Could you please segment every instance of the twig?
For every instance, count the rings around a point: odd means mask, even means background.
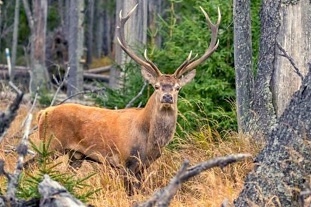
[[[70,67],[68,67],[63,79],[63,81],[59,84],[57,89],[55,93],[51,102],[50,106],[54,105],[56,98],[59,92],[63,86],[65,82],[66,82],[69,75]]]
[[[230,155],[225,157],[220,157],[209,160],[196,165],[192,167],[187,169],[188,165],[189,165],[188,161],[185,161],[178,172],[171,180],[169,184],[165,187],[156,192],[149,200],[141,204],[136,205],[136,207],[146,207],[159,206],[164,207],[169,206],[171,200],[177,191],[180,187],[182,183],[199,174],[204,171],[205,171],[214,167],[224,167],[232,163],[243,160],[252,156],[249,154],[238,154],[234,155]]]
[[[301,73],[299,69],[296,65],[292,57],[290,57],[282,46],[277,42],[277,46],[279,49],[283,54],[279,54],[282,56],[288,59],[291,64],[294,68],[294,72],[300,77],[301,81],[303,81],[304,77]]]
[[[10,179],[8,180],[7,195],[6,193],[7,200],[12,202],[15,203],[17,202],[15,194],[16,194],[16,188],[17,188],[20,175],[23,168],[24,159],[27,154],[28,146],[28,139],[30,128],[31,123],[33,115],[31,114],[30,113],[25,124],[25,130],[24,135],[17,149],[18,156],[18,160],[16,166],[16,168],[13,174],[9,176]]]
[[[102,88],[91,90],[92,89],[88,90],[85,90],[74,94],[68,97],[59,103],[57,104],[59,105],[74,97],[82,94],[91,93],[95,93],[99,91],[106,90],[106,87],[102,87]]]
[[[126,106],[125,108],[127,108],[131,107],[134,101],[142,95],[144,90],[148,84],[147,83],[145,80],[144,84],[138,94],[133,98],[132,98]]]

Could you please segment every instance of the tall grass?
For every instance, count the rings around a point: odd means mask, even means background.
[[[92,186],[91,189],[83,188],[74,190],[76,195],[84,195],[88,190],[101,189],[101,190],[92,195],[92,199],[87,200],[87,203],[97,206],[130,206],[135,203],[144,201],[150,197],[154,191],[167,185],[185,159],[189,159],[191,166],[214,157],[245,152],[255,155],[261,147],[260,144],[254,144],[248,137],[232,132],[225,134],[217,132],[207,125],[201,125],[197,131],[187,134],[187,138],[180,139],[177,135],[171,144],[165,149],[163,154],[144,174],[145,179],[142,190],[132,197],[128,197],[125,192],[121,176],[116,170],[107,165],[101,165],[84,161],[80,169],[74,170],[68,166],[68,155],[61,156],[57,159],[51,161],[51,165],[55,165],[55,171],[59,171],[68,176],[73,176],[77,179],[82,179],[94,172],[97,174],[83,181],[86,186]],[[205,172],[183,184],[181,189],[173,199],[171,206],[219,206],[226,198],[230,203],[236,198],[242,188],[244,179],[246,175],[252,168],[252,161],[247,161],[234,164],[222,169],[216,168]],[[6,163],[6,170],[13,172],[17,157],[14,152],[8,153],[4,151],[9,148],[8,144],[12,146],[19,142],[21,127],[21,123],[26,115],[28,108],[22,105],[16,118],[8,132],[3,143],[0,144],[0,159],[4,159]],[[27,174],[35,176],[38,171],[38,166],[34,166],[26,171]],[[4,194],[6,183],[5,178],[0,177],[0,192]],[[32,134],[32,141],[37,142],[36,134]]]

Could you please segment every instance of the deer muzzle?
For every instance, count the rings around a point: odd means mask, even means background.
[[[169,104],[173,104],[174,103],[173,98],[174,97],[170,94],[165,94],[162,96],[161,103]]]

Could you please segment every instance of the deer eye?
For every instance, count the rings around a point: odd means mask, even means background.
[[[176,86],[175,89],[177,91],[178,91],[182,88],[180,86]]]
[[[157,84],[153,87],[157,90],[160,89],[160,85]]]

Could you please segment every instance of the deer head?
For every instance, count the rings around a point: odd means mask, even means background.
[[[137,5],[128,13],[128,15],[122,18],[122,9],[119,14],[120,22],[120,26],[117,27],[117,40],[124,51],[135,61],[142,66],[141,71],[143,77],[154,87],[155,91],[156,101],[161,102],[160,107],[169,108],[176,105],[178,93],[181,88],[188,83],[193,79],[196,73],[195,67],[204,61],[217,49],[219,42],[217,38],[218,30],[221,19],[220,9],[218,7],[218,19],[216,24],[213,24],[204,9],[200,7],[201,10],[204,14],[208,25],[212,32],[211,36],[211,40],[209,46],[203,55],[198,59],[196,54],[193,58],[192,55],[192,50],[189,54],[187,59],[175,70],[174,74],[162,74],[158,68],[147,56],[147,50],[144,51],[144,60],[138,56],[130,49],[126,43],[124,35],[124,26],[130,16],[135,10]]]

